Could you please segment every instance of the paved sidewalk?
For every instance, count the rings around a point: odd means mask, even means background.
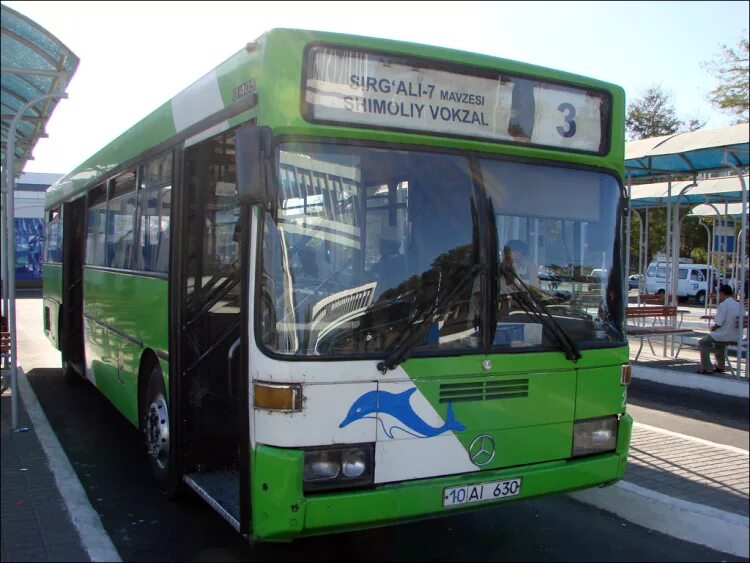
[[[0,553],[2,562],[29,561],[90,561],[72,521],[36,432],[29,418],[25,404],[19,396],[19,428],[28,430],[19,432],[12,431],[10,391],[6,391],[0,400],[1,420],[1,452],[2,460],[1,483],[1,515],[2,541]]]
[[[665,430],[635,423],[631,440],[629,463],[624,479],[642,487],[684,500],[746,517],[750,515],[749,481],[750,477],[750,456],[747,452],[728,446],[721,446],[690,437],[685,437]]]
[[[750,453],[742,449],[715,443],[635,422],[632,434],[629,461],[624,479],[612,487],[581,491],[571,495],[576,499],[602,508],[636,524],[682,539],[745,558],[749,557],[750,533],[748,478],[750,471]]]

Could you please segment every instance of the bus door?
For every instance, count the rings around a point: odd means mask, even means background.
[[[63,227],[63,261],[62,314],[60,335],[63,366],[66,379],[72,383],[85,376],[84,363],[83,314],[83,267],[86,207],[86,198],[82,197],[62,205]]]
[[[239,356],[243,353],[240,345],[241,305],[240,216],[235,176],[234,135],[230,133],[218,136],[187,148],[184,152],[180,209],[175,214],[180,239],[173,260],[177,298],[174,327],[178,360],[176,372],[180,380],[170,388],[178,393],[177,409],[180,431],[181,462],[187,484],[213,505],[220,504],[221,514],[239,529],[240,439],[247,434],[241,431],[242,399],[247,402],[246,384],[241,381]]]

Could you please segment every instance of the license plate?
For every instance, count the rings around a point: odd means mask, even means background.
[[[495,500],[520,495],[522,479],[517,478],[508,480],[472,485],[462,487],[446,488],[443,493],[443,506],[452,506],[478,502]]]

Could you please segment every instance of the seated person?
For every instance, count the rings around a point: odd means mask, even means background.
[[[500,267],[503,273],[500,277],[498,286],[499,300],[499,312],[502,318],[509,314],[512,308],[511,298],[523,290],[513,272],[531,289],[539,289],[538,268],[528,256],[528,246],[521,240],[514,239],[507,242],[503,249],[503,255]]]
[[[529,286],[539,287],[538,267],[528,255],[528,247],[526,243],[518,239],[514,239],[507,242],[503,252],[510,252],[509,260],[519,277]]]
[[[740,337],[741,331],[740,327],[743,315],[742,305],[733,299],[733,290],[730,285],[724,284],[719,287],[719,302],[714,326],[710,327],[712,333],[700,339],[699,344],[701,359],[701,367],[697,373],[707,374],[715,372],[725,372],[725,350],[728,345],[737,343]],[[715,353],[717,365],[715,369],[711,361],[711,353]]]
[[[395,287],[404,280],[404,256],[399,253],[400,241],[382,237],[379,242],[381,256],[378,262],[373,264],[372,271],[378,278],[378,289],[380,293]]]
[[[312,280],[317,280],[319,277],[319,270],[314,249],[306,247],[298,251],[298,255],[301,267],[299,272],[303,279]]]

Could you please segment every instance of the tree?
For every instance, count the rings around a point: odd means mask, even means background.
[[[660,85],[648,87],[641,97],[628,104],[626,120],[626,125],[630,140],[635,140],[664,135],[669,135],[677,132],[684,123],[678,118],[670,95],[661,89]]]
[[[735,116],[735,123],[741,123],[748,122],[749,114],[750,79],[749,50],[749,44],[746,30],[745,37],[739,40],[736,50],[720,44],[720,53],[716,54],[712,60],[702,63],[702,67],[710,72],[719,81],[719,85],[709,93],[708,98],[712,105]]]

